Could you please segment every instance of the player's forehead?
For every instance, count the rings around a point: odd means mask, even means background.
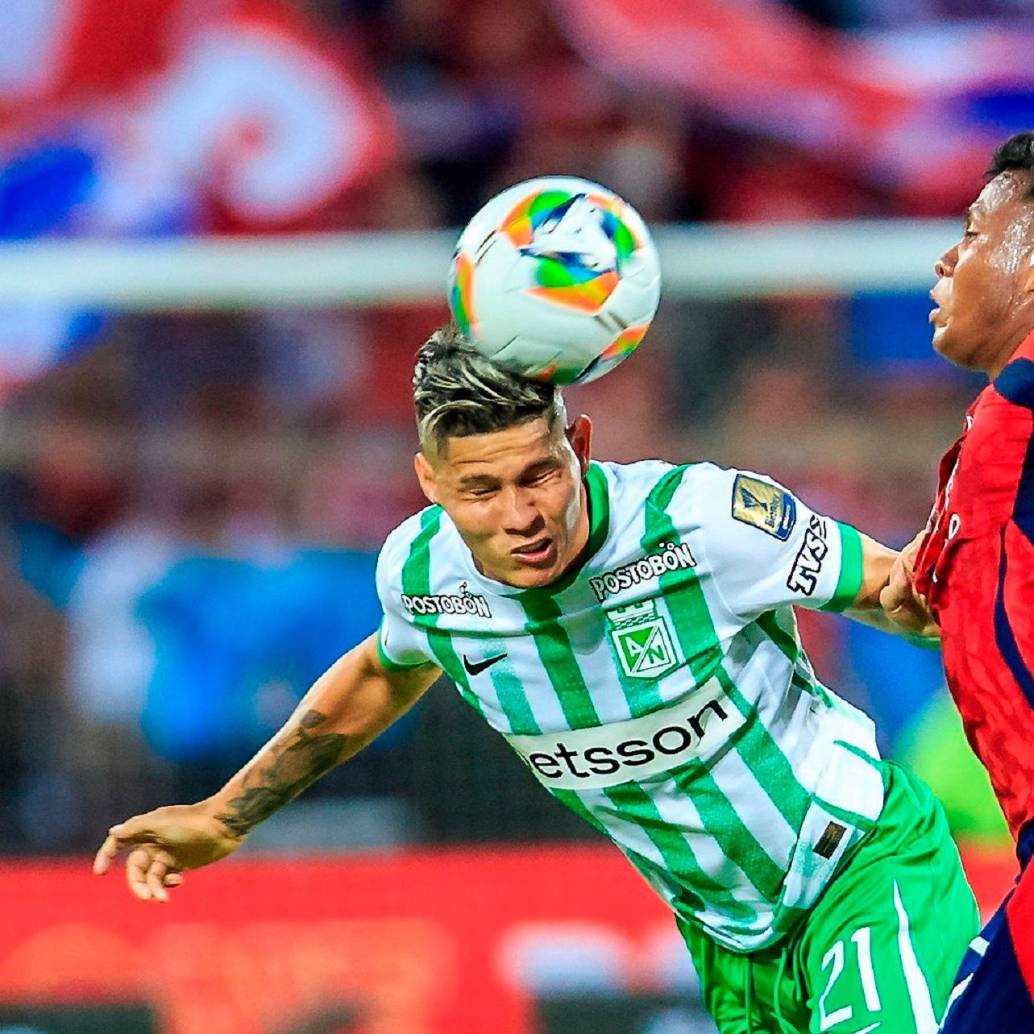
[[[983,188],[967,211],[967,220],[1014,216],[1019,209],[1034,211],[1034,204],[1028,196],[1032,185],[1031,175],[1021,170],[1008,170],[991,179]]]
[[[542,416],[496,431],[476,435],[452,436],[446,439],[439,453],[439,471],[458,482],[477,476],[515,476],[527,467],[559,457],[562,452],[562,437],[551,427],[546,417]]]

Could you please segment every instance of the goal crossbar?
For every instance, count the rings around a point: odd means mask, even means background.
[[[446,272],[457,232],[447,231],[238,237],[202,237],[135,240],[55,239],[0,243],[0,304],[43,304],[128,310],[229,309],[363,305],[444,300]],[[918,290],[932,286],[934,260],[959,237],[958,223],[946,220],[881,220],[801,224],[660,226],[655,230],[667,298],[681,299]]]

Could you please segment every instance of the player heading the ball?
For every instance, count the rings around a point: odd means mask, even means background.
[[[280,732],[220,790],[202,802],[157,809],[112,827],[95,860],[99,874],[125,849],[130,889],[142,900],[164,900],[185,871],[235,851],[254,826],[379,734],[445,674],[466,701],[528,763],[530,775],[621,850],[671,909],[696,963],[707,1005],[723,1034],[752,1030],[934,1034],[963,951],[977,929],[977,913],[942,811],[921,782],[879,756],[872,722],[820,682],[798,638],[793,606],[824,608],[888,626],[878,602],[896,554],[848,526],[819,513],[763,475],[706,464],[596,462],[591,457],[592,423],[584,414],[569,420],[558,386],[513,376],[448,328],[433,335],[419,350],[413,380],[419,439],[414,470],[430,505],[390,533],[379,555],[376,584],[385,615],[379,632],[350,650],[317,681]]]

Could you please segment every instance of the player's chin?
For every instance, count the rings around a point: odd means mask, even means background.
[[[974,355],[975,350],[967,340],[965,334],[960,333],[957,328],[952,327],[950,321],[935,327],[932,343],[934,351],[948,361],[964,369],[974,369],[978,368]]]
[[[511,576],[507,579],[510,583],[523,588],[535,588],[548,585],[559,577],[562,571],[558,558],[554,555],[547,560],[539,563],[518,561],[515,567],[511,569]]]
[[[944,358],[955,363],[959,362],[955,355],[955,341],[948,320],[934,325],[932,340],[932,349]]]
[[[512,572],[511,576],[506,579],[510,584],[523,589],[544,587],[557,579],[559,573],[552,568],[545,569],[535,568],[526,565],[522,565]]]

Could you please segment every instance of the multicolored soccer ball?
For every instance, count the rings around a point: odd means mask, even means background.
[[[524,377],[560,384],[588,382],[612,370],[641,344],[656,311],[661,290],[658,257],[645,224],[633,208],[614,193],[597,184],[575,177],[542,177],[517,184],[494,197],[473,218],[460,236],[450,270],[449,296],[453,317],[466,337],[487,358]]]

